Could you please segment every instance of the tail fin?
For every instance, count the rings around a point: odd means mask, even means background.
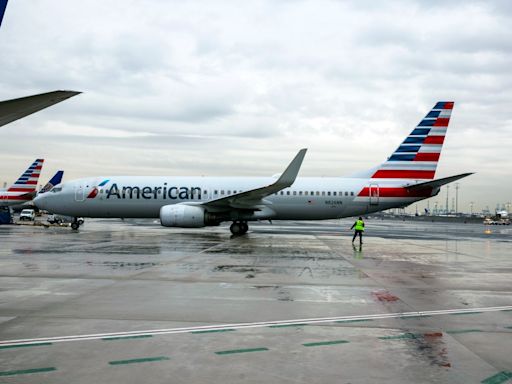
[[[438,102],[434,107],[414,129],[411,133],[395,151],[388,160],[379,167],[372,177],[376,179],[397,179],[430,180],[434,178],[437,166],[454,102]]]
[[[40,194],[48,191],[54,187],[54,186],[59,184],[61,183],[64,171],[60,170],[61,171],[57,171],[57,172],[49,181],[39,192]]]
[[[34,192],[37,186],[38,181],[44,160],[45,159],[36,159],[32,164],[18,179],[8,190],[8,192],[25,192],[27,193]]]

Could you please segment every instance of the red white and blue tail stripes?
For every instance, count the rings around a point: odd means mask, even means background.
[[[43,165],[44,159],[36,159],[32,164],[18,179],[6,192],[20,192],[27,193],[34,192],[36,189],[38,181],[41,171]]]
[[[411,133],[395,151],[388,160],[379,167],[372,177],[374,179],[402,179],[429,180],[434,178],[443,143],[453,107],[455,102],[438,102],[430,112],[420,122]]]

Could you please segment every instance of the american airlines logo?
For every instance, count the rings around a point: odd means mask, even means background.
[[[99,186],[100,188],[108,183],[109,179],[106,179],[99,184],[98,183],[98,187],[97,187],[94,187],[92,191],[88,194],[87,198],[90,199],[95,198],[97,195],[99,191]]]
[[[120,187],[114,182],[106,191],[105,199],[158,199],[160,198],[164,200],[168,199],[173,200],[179,199],[184,200],[201,199],[201,193],[202,189],[199,187],[182,187],[170,186],[166,183],[161,186],[149,187],[151,186],[124,186]],[[100,186],[104,186],[109,180],[106,180],[100,184],[89,193],[88,198],[93,198],[98,195]]]

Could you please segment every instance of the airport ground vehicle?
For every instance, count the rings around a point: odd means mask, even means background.
[[[507,218],[490,218],[488,217],[484,219],[483,224],[486,225],[510,225],[510,220]]]
[[[20,221],[33,221],[35,218],[35,211],[32,209],[25,209],[21,211],[19,218]]]
[[[74,218],[70,216],[61,215],[55,214],[49,214],[47,218],[47,222],[51,223],[49,224],[53,224],[72,223],[74,220]],[[84,223],[84,219],[80,217],[76,219],[80,226]]]
[[[280,177],[189,177],[111,176],[80,179],[60,184],[47,193],[37,196],[34,202],[40,209],[75,217],[120,218],[160,218],[161,225],[169,227],[196,228],[218,225],[222,222],[231,221],[230,231],[234,234],[242,234],[248,231],[248,221],[265,220],[322,220],[363,215],[393,208],[400,208],[438,194],[441,186],[470,175],[466,173],[440,179],[434,179],[454,102],[439,102],[428,113],[383,164],[351,177],[297,177],[307,149],[301,149]],[[80,224],[74,219],[72,229],[78,229]]]

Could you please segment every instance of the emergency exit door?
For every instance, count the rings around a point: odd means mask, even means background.
[[[378,205],[379,203],[379,188],[378,184],[370,184],[369,189],[369,204],[372,205]]]

